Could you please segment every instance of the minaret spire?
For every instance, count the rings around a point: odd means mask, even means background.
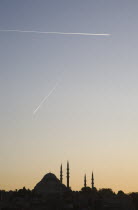
[[[70,178],[69,173],[69,162],[67,160],[67,188],[69,188],[69,176]]]
[[[94,175],[92,171],[92,178],[91,181],[92,179],[91,185],[92,183],[92,189],[94,189]]]
[[[86,178],[86,174],[85,173],[84,180],[84,186],[86,189],[87,183]]]
[[[60,172],[60,180],[61,184],[63,181],[63,173],[62,169],[62,165],[61,163]]]

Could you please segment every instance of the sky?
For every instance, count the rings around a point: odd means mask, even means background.
[[[138,190],[137,182],[138,172],[138,154],[137,150],[138,144],[138,135],[137,131],[138,121],[138,61],[137,56],[138,44],[137,40],[138,34],[137,22],[138,18],[137,7],[138,9],[138,0],[40,0],[0,0],[0,30],[20,30],[74,33],[108,33],[112,36],[92,36],[70,35],[23,33],[0,31],[0,167],[0,189],[9,190],[19,189],[23,187],[33,189],[46,173],[53,172],[59,179],[60,164],[63,163],[63,181],[66,185],[66,169],[67,159],[70,163],[70,185],[73,190],[80,190],[83,186],[84,176],[86,172],[88,186],[91,186],[91,173],[94,172],[96,189],[105,188],[112,188],[115,192],[122,190],[127,193]],[[34,114],[34,112],[46,96],[46,100]]]

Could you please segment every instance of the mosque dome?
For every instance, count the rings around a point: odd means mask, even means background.
[[[34,188],[35,191],[41,194],[57,193],[65,191],[67,191],[67,187],[61,183],[59,179],[52,173],[48,173],[48,175],[47,173],[37,185],[36,183],[36,186]]]
[[[57,180],[57,176],[56,178],[55,174],[51,173],[46,174],[44,177],[43,177],[41,181],[46,182],[50,180]]]

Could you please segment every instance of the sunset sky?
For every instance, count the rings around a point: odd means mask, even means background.
[[[0,30],[20,30],[77,33],[108,33],[112,36],[92,36],[70,35],[24,33],[0,31],[0,189],[13,190],[24,187],[32,189],[42,178],[45,174],[51,171],[59,177],[59,169],[61,162],[63,166],[63,181],[66,185],[66,164],[68,159],[70,164],[70,184],[73,190],[80,190],[83,185],[83,179],[85,172],[87,176],[87,184],[91,187],[91,174],[94,170],[95,184],[96,188],[112,188],[115,192],[122,190],[127,193],[138,190],[137,180],[138,176],[138,57],[138,0],[132,0],[11,0],[0,0]],[[34,112],[46,96],[47,98],[35,113]]]

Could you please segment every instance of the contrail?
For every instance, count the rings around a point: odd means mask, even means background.
[[[89,36],[109,36],[112,34],[101,33],[103,34],[97,33],[77,33],[63,32],[52,32],[42,31],[38,31],[24,30],[17,30],[19,29],[15,30],[7,30],[1,29],[0,32],[11,32],[24,33],[28,33],[43,34],[50,34],[65,35],[74,35]]]
[[[49,95],[46,95],[42,101],[40,103],[37,108],[33,111],[33,114],[34,116],[43,104],[55,90],[56,88],[59,84],[60,83],[56,83],[56,84],[51,90],[48,94]]]
[[[23,33],[28,33],[43,34],[50,34],[65,35],[73,35],[88,36],[109,36],[112,34],[102,33],[103,34],[97,33],[80,33],[64,32],[53,32],[53,31],[51,32],[47,31],[49,32],[45,31],[40,31],[26,30],[12,29],[10,30],[0,29],[0,32],[8,32]],[[60,83],[56,83],[56,84],[48,94],[48,95],[44,97],[44,98],[40,103],[37,108],[33,111],[33,114],[34,116],[43,104],[54,91],[58,85]]]

